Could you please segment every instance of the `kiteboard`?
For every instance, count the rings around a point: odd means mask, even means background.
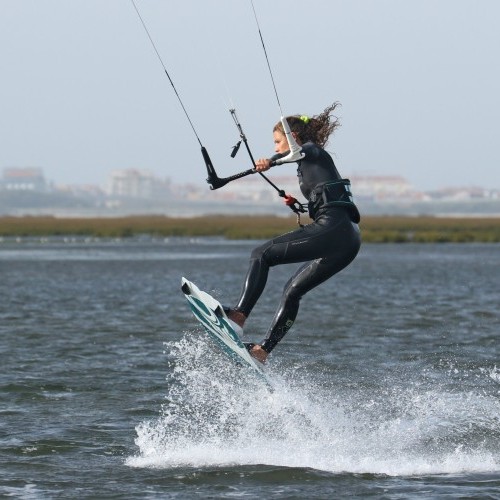
[[[194,284],[183,277],[181,289],[187,300],[195,318],[197,319],[224,354],[234,363],[250,370],[264,381],[271,388],[270,382],[261,365],[261,363],[253,358],[232,326],[221,304],[209,294],[201,290]]]

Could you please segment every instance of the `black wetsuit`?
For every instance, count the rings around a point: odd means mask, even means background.
[[[309,200],[317,198],[316,203],[309,202],[309,211],[314,222],[271,240],[252,251],[249,268],[241,295],[235,310],[240,311],[248,316],[262,293],[266,284],[269,268],[281,264],[305,262],[295,273],[285,286],[281,301],[265,339],[261,344],[264,350],[269,353],[285,335],[293,324],[297,315],[300,299],[306,293],[346,267],[357,255],[361,242],[358,226],[359,214],[354,204],[328,203],[316,196],[316,192],[321,193],[323,185],[342,180],[330,155],[323,149],[312,143],[306,143],[301,147],[305,157],[298,162],[298,175],[301,192]],[[273,156],[272,160],[282,157],[286,154]]]

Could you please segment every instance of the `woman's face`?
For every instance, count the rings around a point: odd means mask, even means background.
[[[278,153],[284,153],[288,151],[290,149],[286,137],[281,131],[277,130],[273,132],[273,136],[275,147],[275,152]]]

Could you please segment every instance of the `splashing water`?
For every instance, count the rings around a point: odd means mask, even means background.
[[[438,382],[434,373],[432,383],[418,379],[421,375],[396,374],[374,373],[372,380],[353,380],[352,374],[340,378],[329,369],[309,368],[305,365],[280,366],[279,361],[267,370],[276,388],[272,393],[260,382],[213,350],[207,337],[187,334],[181,341],[167,344],[172,363],[167,400],[158,419],[141,423],[136,429],[140,455],[127,459],[127,464],[134,467],[170,468],[265,464],[279,466],[310,468],[332,472],[373,473],[392,475],[411,475],[500,471],[500,406],[497,367],[475,375],[483,378],[479,387],[451,386],[449,379]]]

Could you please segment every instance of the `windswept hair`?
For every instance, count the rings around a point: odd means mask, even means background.
[[[335,102],[324,110],[321,114],[310,117],[303,115],[294,115],[286,117],[288,123],[292,132],[296,133],[301,143],[312,142],[323,148],[327,145],[329,138],[340,125],[340,121],[338,117],[332,114],[341,103]],[[284,134],[282,123],[279,122],[274,126],[273,131],[279,131]]]

